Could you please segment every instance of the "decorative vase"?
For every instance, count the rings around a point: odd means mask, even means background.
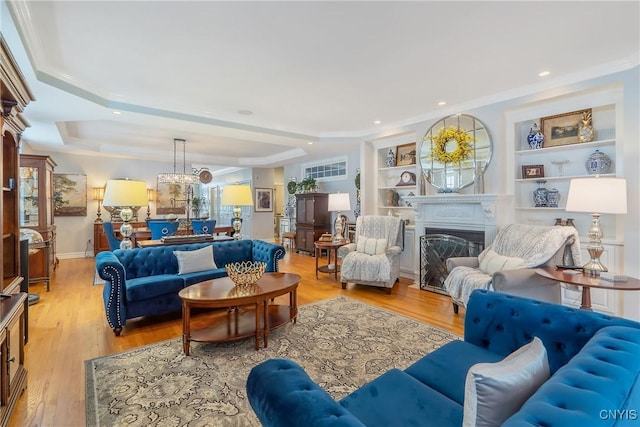
[[[578,138],[579,142],[590,142],[594,140],[594,130],[592,124],[592,114],[589,110],[589,112],[583,112],[582,117],[578,125]]]
[[[535,180],[539,187],[533,191],[533,199],[535,207],[547,207],[548,203],[547,197],[548,195],[548,190],[544,186],[547,180]]]
[[[558,208],[556,207],[558,207],[561,196],[559,190],[553,188],[547,191],[547,203],[548,207]]]
[[[478,161],[475,168],[474,187],[474,194],[484,194],[485,189],[483,163]]]
[[[394,151],[392,150],[394,149],[389,148],[388,153],[386,157],[386,166],[389,167],[395,167],[396,165],[396,156]]]
[[[589,174],[604,174],[609,172],[611,165],[611,160],[609,156],[603,153],[598,150],[594,150],[596,151],[590,155],[585,164],[587,170]]]
[[[531,149],[538,149],[542,148],[544,140],[544,136],[538,127],[537,123],[534,123],[532,128],[531,128],[528,137],[527,135],[527,140],[528,144]]]

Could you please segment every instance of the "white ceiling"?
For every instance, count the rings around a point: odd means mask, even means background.
[[[112,155],[163,161],[172,160],[173,138],[187,139],[187,161],[214,166],[275,166],[322,157],[356,144],[360,138],[411,123],[441,116],[545,88],[636,66],[640,47],[640,2],[480,2],[358,2],[76,1],[10,1],[2,18],[2,31],[21,67],[36,98],[24,112],[31,126],[22,137],[35,150]],[[550,69],[551,75],[543,79],[537,74]],[[19,46],[18,33],[27,48]]]

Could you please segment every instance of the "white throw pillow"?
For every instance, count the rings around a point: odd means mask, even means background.
[[[500,362],[492,363],[479,363],[471,367],[467,374],[465,385],[463,427],[475,426],[480,427],[499,426],[508,418],[518,411],[521,407],[549,377],[550,373],[546,350],[540,338],[534,337],[533,341],[512,353]]]
[[[509,257],[498,254],[490,248],[488,248],[481,253],[478,257],[479,264],[479,268],[486,273],[492,275],[498,271],[519,269],[524,267],[525,263],[524,259],[516,257]]]
[[[365,249],[367,242],[369,239],[368,238],[363,236],[359,236],[357,240],[356,247],[356,251],[360,253],[365,253]]]
[[[178,261],[179,275],[207,270],[216,269],[217,267],[214,259],[213,246],[209,245],[197,250],[189,251],[173,251]]]

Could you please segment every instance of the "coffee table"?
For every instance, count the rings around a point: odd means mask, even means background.
[[[297,314],[297,287],[301,279],[299,275],[291,273],[265,273],[255,285],[238,286],[228,277],[210,280],[184,288],[178,293],[182,301],[183,336],[183,352],[189,356],[191,342],[225,342],[255,336],[255,347],[258,351],[262,339],[266,349],[268,342],[268,335],[270,331],[291,321],[295,323]],[[208,323],[192,321],[190,312],[194,308],[227,308],[224,312],[216,313],[207,317]],[[289,305],[272,304],[268,301],[289,293]]]

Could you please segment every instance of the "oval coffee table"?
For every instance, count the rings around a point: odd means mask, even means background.
[[[189,286],[180,291],[179,295],[182,300],[183,348],[185,355],[189,355],[191,341],[202,342],[225,342],[255,336],[255,346],[257,351],[260,347],[260,340],[264,340],[264,347],[268,347],[268,332],[291,321],[296,321],[297,311],[297,287],[301,279],[299,275],[291,273],[265,273],[255,285],[237,286],[230,278],[226,277],[210,280]],[[228,308],[223,312],[217,313],[210,317],[211,321],[192,330],[191,308]],[[289,305],[269,304],[270,299],[289,293]]]

